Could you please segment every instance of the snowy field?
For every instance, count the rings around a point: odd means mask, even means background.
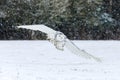
[[[80,49],[84,49],[85,50],[89,53],[100,58],[101,58],[102,62],[100,63],[96,62],[93,60],[87,60],[81,57],[79,57],[71,53],[69,50],[65,49],[65,51],[60,51],[56,49],[55,48],[52,44],[47,41],[0,41],[0,80],[120,80],[120,41],[74,41],[74,42]]]

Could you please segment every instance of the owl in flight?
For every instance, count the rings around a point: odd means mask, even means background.
[[[41,24],[42,25],[27,25],[17,26],[17,28],[22,28],[38,31],[40,31],[46,34],[47,35],[47,39],[52,43],[53,43],[56,48],[63,51],[65,46],[67,49],[68,47],[68,50],[72,51],[70,52],[78,56],[85,57],[83,58],[89,59],[93,59],[99,62],[102,61],[100,59],[90,54],[89,54],[85,51],[80,49],[71,41],[61,32],[60,31],[56,31],[51,28]]]

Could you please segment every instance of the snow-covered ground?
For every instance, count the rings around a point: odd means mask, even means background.
[[[52,44],[47,41],[0,41],[0,80],[120,80],[120,41],[74,41],[74,42],[80,49],[84,49],[85,50],[89,53],[93,55],[101,58],[102,62],[100,63],[96,62],[93,60],[87,60],[81,57],[79,57],[71,53],[69,50],[65,49],[65,51],[60,51],[56,49],[55,48]]]

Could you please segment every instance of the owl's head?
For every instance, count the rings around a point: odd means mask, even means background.
[[[58,31],[57,33],[56,31],[55,38],[54,39],[59,42],[64,41],[65,41],[66,37],[63,33]]]

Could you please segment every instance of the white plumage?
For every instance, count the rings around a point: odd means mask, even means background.
[[[23,25],[21,26],[16,26],[19,28],[23,28],[27,29],[36,30],[40,31],[46,34],[47,34],[47,39],[55,45],[57,49],[62,50],[63,52],[64,48],[64,47],[68,48],[70,51],[76,55],[81,56],[87,59],[93,59],[100,62],[101,60],[98,58],[92,55],[87,53],[87,52],[84,51],[79,49],[76,45],[65,36],[62,32],[56,31],[44,25]]]

